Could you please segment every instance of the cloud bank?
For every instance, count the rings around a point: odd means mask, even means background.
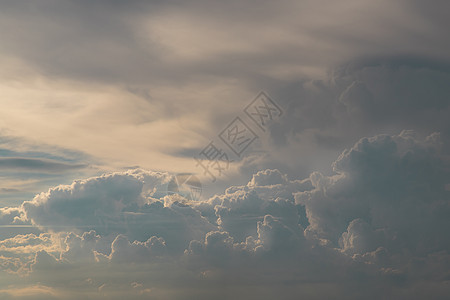
[[[298,297],[355,299],[363,297],[373,299],[384,297],[419,299],[432,290],[434,299],[444,298],[448,291],[448,271],[450,263],[448,230],[450,169],[448,158],[442,155],[442,143],[437,132],[421,140],[411,131],[404,131],[397,135],[380,135],[362,139],[341,154],[333,163],[334,175],[328,176],[314,171],[307,179],[291,180],[277,170],[259,171],[246,185],[230,187],[226,192],[204,201],[186,202],[176,195],[165,195],[163,191],[171,175],[138,169],[75,181],[70,185],[52,188],[15,208],[1,209],[3,224],[34,224],[42,233],[17,235],[0,241],[1,276],[23,276],[23,284],[12,284],[1,292],[7,298],[22,297],[32,290],[34,295],[46,294],[68,299],[82,297],[118,299],[126,295],[134,300],[149,297],[174,299],[195,297],[200,299],[236,297],[242,299],[249,297],[293,299]],[[35,278],[40,278],[40,287],[33,284]],[[75,286],[65,286],[68,281]]]

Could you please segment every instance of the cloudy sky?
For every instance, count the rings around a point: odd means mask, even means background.
[[[449,1],[284,0],[278,1],[41,0],[31,1],[0,0],[0,233],[0,299],[386,299],[446,299],[450,291],[450,43],[448,32]]]

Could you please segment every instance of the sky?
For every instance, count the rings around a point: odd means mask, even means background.
[[[450,3],[446,1],[287,0],[273,1],[46,0],[26,1],[0,0],[0,233],[0,299],[300,299],[446,299],[450,291],[450,113],[450,40],[448,36]]]

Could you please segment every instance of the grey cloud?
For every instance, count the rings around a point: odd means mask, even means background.
[[[44,1],[31,5],[11,1],[2,4],[2,23],[12,29],[9,33],[5,33],[5,37],[9,42],[6,49],[10,54],[14,53],[36,67],[45,70],[51,76],[63,75],[68,77],[101,80],[116,80],[124,70],[138,66],[140,61],[151,61],[149,56],[139,46],[129,25],[143,11],[148,11],[148,6],[142,2],[136,1],[126,6],[117,2],[103,1],[97,3],[72,1]],[[109,53],[108,57],[99,53]],[[23,47],[27,45],[32,47]]]
[[[163,255],[166,251],[166,247],[164,239],[153,236],[144,242],[135,241],[131,244],[126,237],[122,235],[116,237],[111,246],[111,253],[109,257],[113,262],[128,263],[132,262],[139,263],[145,262],[147,260]]]
[[[270,126],[270,137],[265,145],[266,155],[253,160],[244,160],[240,171],[248,176],[262,169],[269,168],[277,168],[293,177],[306,177],[310,173],[317,170],[328,175],[332,171],[329,167],[341,150],[350,147],[362,136],[370,136],[381,133],[393,135],[405,129],[412,129],[420,136],[424,137],[431,132],[440,132],[442,136],[443,151],[449,154],[450,102],[448,96],[450,92],[450,69],[445,61],[414,56],[389,56],[372,58],[356,59],[333,69],[325,80],[302,80],[288,84],[271,92],[272,97],[277,100],[284,109],[285,113],[279,123]]]
[[[88,166],[84,164],[73,164],[57,161],[45,159],[31,158],[13,157],[9,157],[5,158],[3,156],[0,160],[0,169],[22,170],[43,172],[46,173],[63,172],[68,171],[85,168]]]
[[[41,224],[45,226],[57,225],[71,225],[75,226],[92,225],[98,224],[101,220],[96,215],[103,214],[107,215],[121,212],[124,207],[144,201],[141,194],[143,183],[139,179],[134,176],[125,176],[117,174],[96,178],[86,182],[82,181],[75,182],[70,186],[62,186],[52,189],[47,193],[42,193],[36,196],[33,201],[25,201],[22,206],[28,218],[36,224]],[[102,189],[98,188],[102,185]],[[70,223],[66,222],[70,219]]]
[[[13,29],[3,34],[8,42],[4,48],[5,53],[17,56],[52,76],[61,76],[83,80],[111,81],[139,85],[163,80],[173,83],[192,81],[207,77],[242,78],[248,86],[274,85],[279,83],[277,76],[266,71],[292,67],[322,68],[345,60],[367,54],[382,55],[399,48],[417,55],[424,53],[448,60],[447,45],[441,45],[444,35],[430,38],[428,28],[421,30],[415,28],[415,22],[419,17],[437,27],[442,23],[442,19],[433,19],[428,11],[416,9],[422,4],[415,2],[403,2],[400,8],[386,2],[382,4],[400,14],[402,10],[417,10],[417,18],[382,14],[386,11],[373,4],[372,16],[365,15],[364,6],[348,3],[356,10],[352,13],[334,14],[324,8],[335,5],[332,1],[322,6],[309,1],[298,3],[294,1],[280,1],[275,5],[267,0],[258,3],[229,1],[193,1],[189,2],[131,1],[124,5],[116,1],[102,1],[94,3],[86,1],[43,1],[30,5],[9,1],[2,3],[3,27]],[[149,33],[144,30],[147,20],[163,21],[164,16],[190,26],[185,28],[192,36],[205,35],[199,43],[206,43],[207,37],[223,45],[223,52],[208,51],[208,45],[196,44],[196,39],[184,46],[206,52],[202,59],[189,58],[177,61],[165,58],[165,54],[172,52],[165,44],[164,33]],[[365,20],[356,28],[348,23],[352,17],[359,18],[365,16]],[[331,23],[320,22],[320,16]],[[281,32],[286,36],[275,39]],[[310,42],[296,43],[297,39]],[[251,48],[252,44],[258,47],[258,51]],[[318,15],[312,20],[310,15]],[[205,27],[211,29],[203,33]],[[416,51],[413,45],[420,46]]]
[[[7,193],[13,193],[20,192],[20,190],[19,189],[11,188],[2,188],[1,187],[0,192]]]
[[[136,286],[167,296],[167,284],[170,280],[171,295],[192,295],[201,290],[200,300],[215,297],[225,299],[231,294],[246,299],[239,287],[262,299],[270,299],[276,294],[286,300],[315,294],[318,298],[358,299],[362,297],[372,299],[387,297],[416,298],[434,286],[433,297],[440,298],[448,289],[445,285],[449,256],[445,230],[448,226],[448,191],[444,188],[449,181],[448,162],[439,150],[442,146],[438,133],[421,140],[410,130],[397,135],[380,135],[362,139],[340,155],[333,165],[336,175],[329,176],[314,172],[307,180],[292,180],[277,170],[260,171],[244,186],[230,187],[225,194],[215,196],[204,202],[181,204],[170,198],[160,200],[143,196],[142,190],[146,181],[148,191],[164,182],[165,174],[137,170],[91,178],[60,190],[52,190],[22,207],[33,222],[47,221],[57,215],[62,218],[57,222],[79,225],[76,220],[82,216],[71,205],[89,194],[98,207],[111,206],[120,198],[130,221],[137,223],[118,235],[111,231],[100,234],[93,231],[82,233],[58,233],[59,238],[50,235],[15,237],[4,242],[11,253],[24,246],[28,249],[25,256],[10,255],[0,260],[4,269],[31,271],[30,276],[39,276],[51,271],[57,273],[79,265],[91,277],[78,292],[92,293],[92,284],[104,294],[92,294],[94,299],[117,293],[113,283],[125,277],[136,284],[126,286],[121,280],[123,294],[140,299],[133,291]],[[306,208],[307,226],[300,225],[302,205]],[[79,274],[74,273],[64,278],[81,281]],[[105,277],[112,269],[121,271]],[[179,251],[170,251],[174,243]],[[50,278],[42,284],[52,285]],[[88,213],[83,222],[91,221]]]
[[[257,221],[263,221],[265,215],[272,215],[294,230],[298,230],[300,224],[307,224],[307,219],[301,212],[303,208],[295,205],[293,193],[308,190],[313,188],[309,180],[302,181],[298,180],[291,181],[277,170],[263,170],[254,175],[247,185],[230,187],[226,190],[225,194],[212,197],[208,202],[194,204],[196,209],[200,211],[211,223],[218,225],[220,229],[230,233],[237,242],[242,242],[249,236],[255,236],[257,233]]]
[[[0,249],[1,257],[0,262],[1,270],[20,275],[28,274],[31,270],[31,266],[35,261],[36,254],[40,251],[58,253],[58,248],[54,246],[51,233],[42,233],[40,234],[18,234],[12,237],[4,239],[0,242]]]
[[[207,232],[212,230],[216,227],[209,223],[200,213],[189,206],[163,199],[157,199],[152,197],[164,197],[167,193],[167,185],[171,178],[169,174],[139,170],[133,170],[126,172],[109,174],[84,180],[75,181],[70,185],[53,188],[46,193],[39,194],[31,201],[26,201],[21,206],[28,220],[39,227],[62,231],[73,229],[80,231],[88,229],[94,230],[101,235],[112,235],[125,234],[133,240],[144,241],[153,236],[163,237],[170,251],[181,252],[185,249],[190,240],[201,237]]]
[[[5,134],[2,129],[0,136],[0,146],[1,144],[0,153],[6,158],[15,158],[52,160],[65,163],[70,163],[93,160],[94,159],[87,154],[73,149],[68,149],[46,144],[36,142],[27,137],[22,137]]]
[[[101,240],[101,236],[97,235],[95,231],[91,230],[90,232],[85,232],[80,236],[76,234],[71,233],[66,236],[64,240],[65,249],[60,254],[60,258],[62,261],[75,262],[88,262],[92,263],[96,261],[96,253],[102,253],[106,255],[109,254],[110,250],[108,246],[101,244],[107,244]]]
[[[240,175],[221,183],[229,188],[205,201],[189,202],[179,196],[166,196],[170,174],[140,170],[106,174],[51,188],[18,207],[0,208],[0,226],[34,225],[38,234],[3,234],[0,243],[0,280],[6,286],[0,290],[2,298],[109,299],[233,299],[312,299],[381,299],[446,299],[449,293],[450,243],[448,237],[449,219],[450,79],[447,2],[401,1],[285,1],[189,1],[41,1],[32,3],[4,0],[0,5],[1,56],[9,62],[18,62],[19,68],[5,68],[1,75],[7,78],[43,77],[85,84],[94,89],[112,85],[154,104],[155,113],[139,117],[139,124],[192,111],[211,125],[196,129],[205,135],[226,123],[234,107],[243,107],[240,95],[264,89],[282,106],[285,114],[260,140],[263,156],[247,156],[241,162]],[[0,168],[56,173],[84,169],[84,156],[37,153],[21,156],[13,142],[0,161]],[[185,148],[167,150],[180,156],[191,155],[198,145],[191,140]],[[169,99],[165,88],[178,91],[176,100]],[[325,67],[331,69],[327,78],[318,79]],[[188,104],[177,99],[195,99]]]
[[[345,249],[351,248],[355,251],[374,251],[378,247],[384,247],[395,254],[406,249],[415,255],[422,255],[448,249],[449,240],[442,237],[446,235],[443,229],[448,226],[446,218],[442,218],[448,211],[448,192],[444,187],[450,179],[448,171],[448,161],[437,151],[441,146],[438,140],[430,138],[422,141],[415,139],[409,131],[396,136],[381,135],[368,139],[362,139],[350,149],[343,152],[333,167],[338,174],[330,177],[315,173],[310,176],[315,187],[313,191],[302,192],[297,195],[297,201],[305,205],[310,225],[307,230],[337,243],[340,238]]]
[[[192,126],[188,120],[182,125],[209,139],[229,121],[231,111],[235,114],[246,99],[242,95],[255,94],[262,89],[267,90],[287,111],[282,120],[271,128],[271,145],[262,150],[270,154],[239,169],[244,174],[238,179],[247,178],[261,169],[276,168],[293,177],[304,177],[316,170],[327,172],[332,161],[342,148],[349,147],[362,136],[371,136],[378,133],[393,134],[408,127],[424,134],[437,130],[447,135],[449,109],[448,104],[448,47],[442,44],[446,36],[441,33],[431,34],[445,22],[442,18],[432,18],[435,8],[423,9],[420,2],[402,2],[398,4],[348,1],[348,6],[355,9],[341,11],[342,7],[333,1],[319,5],[311,1],[282,1],[275,4],[265,1],[257,3],[228,1],[152,2],[131,1],[127,6],[111,0],[95,4],[75,1],[49,2],[44,1],[33,5],[6,2],[2,28],[16,28],[5,33],[5,55],[16,56],[46,76],[87,81],[92,85],[113,84],[152,103],[161,115],[144,116],[140,122],[152,122],[159,118],[199,114],[209,126]],[[191,49],[206,52],[198,57],[166,58],[176,50]],[[214,94],[197,98],[192,91],[221,85],[225,82],[232,82]],[[166,98],[157,89],[170,86],[181,93],[178,99]],[[175,50],[164,44],[177,38],[178,34],[200,38],[180,41]],[[167,152],[183,156],[200,145],[173,148]],[[324,70],[331,69],[329,78],[322,79],[310,69]],[[290,68],[307,68],[285,75],[277,73]],[[171,32],[154,33],[151,27],[160,26]],[[223,45],[219,50],[207,48],[214,44]],[[403,14],[414,11],[417,15]],[[234,90],[225,94],[224,89]],[[238,185],[237,181],[226,185]]]
[[[56,258],[44,250],[39,250],[36,254],[34,262],[30,265],[33,271],[40,270],[54,270],[56,266],[57,268],[58,266],[58,262]]]
[[[83,152],[68,149],[46,144],[38,144],[30,138],[14,136],[6,134],[1,129],[0,138],[0,172],[1,182],[0,193],[5,206],[13,206],[23,202],[26,199],[30,199],[37,193],[41,191],[43,186],[49,187],[65,181],[72,181],[74,176],[79,176],[84,177],[97,171],[95,164],[99,161]]]

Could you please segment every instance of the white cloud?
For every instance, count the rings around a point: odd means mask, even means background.
[[[37,226],[57,231],[63,231],[73,230],[79,234],[87,230],[94,230],[100,235],[114,237],[120,234],[125,234],[133,240],[145,241],[151,237],[156,236],[164,238],[170,251],[183,252],[190,240],[200,238],[215,227],[206,220],[200,213],[189,206],[170,200],[178,196],[161,198],[167,194],[167,185],[171,177],[166,173],[161,173],[138,170],[133,170],[121,173],[113,173],[74,182],[70,185],[56,187],[38,195],[31,201],[24,202],[21,207],[27,219]]]

